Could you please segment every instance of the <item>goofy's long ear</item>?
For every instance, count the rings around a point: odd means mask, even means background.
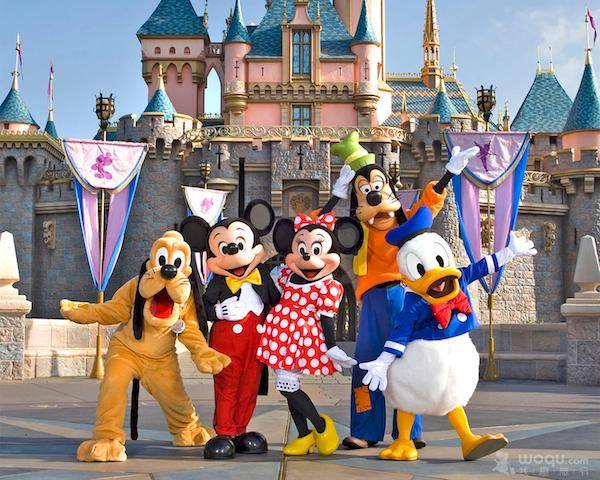
[[[281,255],[285,255],[291,251],[291,246],[293,238],[295,234],[294,221],[288,218],[283,218],[276,223],[273,232],[273,243],[277,252]]]
[[[143,319],[143,311],[145,303],[145,299],[141,295],[139,291],[139,286],[142,278],[147,270],[147,262],[150,260],[148,259],[143,262],[141,267],[138,279],[138,284],[136,288],[136,293],[134,302],[133,317],[133,327],[134,337],[138,340],[142,339],[144,322]]]
[[[358,252],[364,240],[364,232],[360,223],[356,218],[348,217],[342,217],[336,221],[334,232],[339,244],[341,253],[356,255]]]
[[[210,225],[203,218],[195,216],[189,216],[181,222],[179,230],[183,237],[185,242],[190,246],[192,252],[201,252],[206,251],[207,247],[208,235],[210,229]]]
[[[257,199],[250,202],[244,210],[243,218],[251,224],[257,231],[260,237],[261,236],[267,235],[273,227],[275,219],[275,214],[270,204],[263,200]]]

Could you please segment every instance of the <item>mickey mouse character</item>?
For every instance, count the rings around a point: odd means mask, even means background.
[[[405,222],[422,206],[429,207],[434,217],[442,209],[446,195],[445,188],[453,176],[461,173],[471,157],[477,154],[479,150],[476,146],[461,152],[459,146],[452,150],[452,155],[446,166],[446,171],[440,180],[426,185],[417,204],[411,209],[405,211],[396,194],[395,188],[385,170],[375,163],[375,156],[360,145],[358,132],[353,132],[344,139],[331,147],[331,153],[342,158],[346,162],[332,191],[333,197],[327,205],[331,207],[341,198],[348,198],[348,187],[351,186],[351,207],[360,221],[364,232],[364,241],[354,260],[354,270],[357,277],[357,299],[362,302],[355,357],[360,362],[367,361],[379,353],[392,327],[391,312],[401,308],[404,297],[404,288],[400,283],[401,278],[395,260],[398,249],[386,243],[385,236],[389,231]],[[365,372],[355,366],[352,377],[351,408],[351,423],[350,436],[344,439],[344,445],[351,449],[371,447],[383,439],[386,428],[386,412],[384,396],[378,391],[370,391],[362,383]],[[422,433],[421,418],[417,416],[411,436],[419,448],[426,445],[420,438]],[[394,424],[393,437],[398,435]]]
[[[218,436],[210,440],[205,446],[204,455],[207,459],[232,459],[236,453],[260,454],[268,451],[266,438],[258,432],[246,432],[247,426],[254,412],[264,367],[256,358],[256,354],[265,317],[269,309],[279,301],[280,295],[266,267],[262,263],[266,254],[259,238],[271,231],[274,221],[273,209],[266,202],[259,200],[250,203],[244,213],[244,218],[230,218],[219,222],[212,227],[200,217],[190,217],[183,222],[181,228],[195,251],[207,251],[207,267],[214,274],[204,294],[204,304],[208,320],[214,322],[209,339],[210,345],[229,356],[232,361],[230,366],[214,377],[215,407],[213,424]]]
[[[339,438],[332,419],[325,415],[320,415],[310,398],[301,388],[301,375],[331,375],[345,367],[352,367],[357,363],[335,344],[334,319],[343,295],[343,286],[332,277],[340,264],[340,254],[354,254],[362,241],[362,230],[356,219],[342,218],[336,221],[333,212],[322,211],[319,215],[310,216],[299,214],[293,219],[282,219],[277,222],[273,234],[273,241],[278,252],[285,256],[285,265],[282,269],[277,283],[282,292],[281,300],[268,314],[256,357],[265,364],[275,369],[277,379],[276,387],[287,400],[290,412],[299,433],[298,437],[284,447],[284,455],[305,455],[317,449],[321,455],[331,455],[339,445]],[[308,428],[308,419],[312,423],[314,430]]]

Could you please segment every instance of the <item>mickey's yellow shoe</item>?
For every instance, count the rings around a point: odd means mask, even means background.
[[[287,456],[302,456],[313,453],[316,445],[316,439],[314,431],[311,431],[308,435],[294,439],[283,448],[283,454]]]
[[[333,421],[328,415],[322,415],[322,417],[325,422],[325,430],[321,433],[315,432],[316,440],[316,444],[319,454],[323,456],[331,455],[340,445],[340,440]]]

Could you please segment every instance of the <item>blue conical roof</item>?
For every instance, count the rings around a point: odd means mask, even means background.
[[[173,115],[177,113],[174,107],[162,85],[162,81],[161,81],[158,88],[151,99],[143,113],[160,113],[164,114],[165,121],[173,121]]]
[[[560,84],[553,71],[538,71],[529,91],[517,113],[511,125],[511,130],[520,131],[554,133],[562,131],[567,119],[573,103],[571,99]]]
[[[22,123],[34,125],[39,128],[39,126],[35,121],[24,102],[17,88],[12,87],[4,100],[0,106],[0,123]]]
[[[352,41],[352,44],[361,43],[373,43],[378,44],[379,42],[375,33],[371,22],[368,13],[366,2],[366,0],[363,0],[361,14],[357,26],[355,34]]]
[[[137,33],[138,36],[208,36],[207,30],[202,20],[197,14],[189,0],[161,0],[149,19],[144,23]]]
[[[600,96],[594,71],[590,60],[589,51],[588,56],[579,88],[564,127],[564,131],[600,129]]]
[[[49,118],[45,126],[44,131],[54,138],[58,138],[58,136],[54,120],[51,118]]]
[[[434,101],[428,113],[432,115],[439,115],[441,123],[451,123],[451,115],[459,115],[458,111],[450,99],[447,93],[445,86],[444,80],[442,78],[442,83]]]
[[[250,36],[244,22],[240,2],[240,0],[236,0],[235,8],[228,28],[226,37],[223,43],[229,43],[238,42],[251,44]]]

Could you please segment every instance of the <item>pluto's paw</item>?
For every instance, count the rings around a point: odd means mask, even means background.
[[[508,441],[504,435],[500,434],[490,434],[483,436],[477,436],[477,438],[471,442],[462,445],[463,456],[466,461],[475,460],[487,456],[505,447],[508,443]]]
[[[380,452],[379,457],[386,460],[407,461],[413,461],[418,459],[418,453],[412,440],[407,441],[399,440],[395,440],[391,445]]]
[[[204,446],[206,442],[216,435],[212,428],[204,426],[198,426],[190,430],[186,430],[179,433],[173,437],[173,445],[178,447]]]
[[[92,440],[87,440],[81,443],[77,451],[77,460],[83,462],[122,462],[127,460],[125,446],[115,439],[96,439]]]

